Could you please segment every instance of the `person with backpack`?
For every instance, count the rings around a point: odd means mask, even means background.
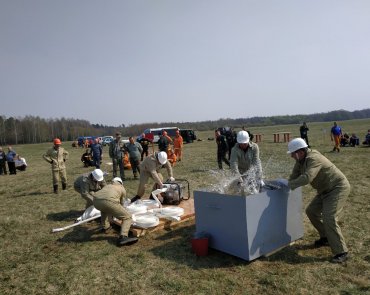
[[[306,123],[307,122],[303,122],[303,123],[300,127],[300,134],[301,138],[305,140],[309,148],[308,133],[309,129]]]
[[[215,130],[215,134],[217,147],[217,160],[219,169],[223,169],[222,165],[222,161],[223,162],[228,166],[230,167],[230,163],[228,159],[226,158],[226,154],[228,151],[228,146],[227,141],[225,136],[221,134],[222,133],[218,130]]]
[[[228,159],[230,160],[231,155],[231,151],[237,141],[236,138],[236,134],[231,127],[226,127],[225,130],[225,135],[228,146]]]

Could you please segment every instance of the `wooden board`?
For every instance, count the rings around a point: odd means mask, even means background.
[[[172,221],[164,219],[160,219],[160,220],[159,224],[155,227],[146,229],[142,229],[134,226],[131,227],[130,232],[136,237],[144,236],[145,234],[159,230],[166,229],[171,229],[184,222],[189,220],[194,219],[195,215],[194,204],[194,199],[190,198],[189,200],[183,200],[178,206],[184,209],[184,213],[181,217],[181,221]],[[114,223],[119,226],[121,226],[121,221],[119,220],[114,219]],[[168,206],[164,205],[163,207],[170,207],[172,206]]]

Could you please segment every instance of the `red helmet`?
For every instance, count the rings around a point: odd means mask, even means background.
[[[54,142],[54,145],[61,145],[61,140],[59,138],[55,138],[53,142]]]

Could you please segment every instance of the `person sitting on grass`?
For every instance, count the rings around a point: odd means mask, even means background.
[[[365,145],[369,145],[370,147],[370,130],[369,128],[368,132],[365,137],[365,141],[362,143]]]
[[[355,133],[352,133],[352,134],[349,140],[349,144],[351,147],[355,147],[357,145],[358,147],[359,143],[359,139]]]
[[[21,171],[25,171],[27,167],[27,164],[25,158],[19,156],[21,155],[17,154],[14,159],[16,169]]]
[[[93,166],[92,156],[90,152],[89,153],[89,149],[86,149],[85,153],[81,156],[81,160],[83,163],[85,168],[86,167]]]

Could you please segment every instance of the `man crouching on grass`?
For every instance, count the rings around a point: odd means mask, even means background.
[[[291,175],[290,175],[288,183],[289,188],[293,190],[304,185],[311,184],[313,188],[317,190],[317,194],[306,209],[306,213],[311,222],[319,233],[321,239],[315,240],[314,247],[330,246],[334,255],[330,262],[337,263],[345,262],[348,258],[348,250],[345,241],[338,223],[338,217],[350,192],[350,185],[344,174],[331,162],[325,157],[317,151],[309,149],[306,142],[301,138],[296,138],[288,143],[288,152],[296,162]]]
[[[126,196],[126,191],[123,185],[122,178],[116,177],[112,180],[112,184],[107,185],[105,186],[94,194],[93,204],[95,208],[101,211],[101,222],[104,232],[107,232],[111,227],[109,221],[112,217],[114,217],[122,221],[120,235],[117,241],[117,246],[129,245],[138,241],[138,238],[134,237],[128,237],[129,232],[132,222],[132,214],[125,209],[122,205],[123,201]]]

